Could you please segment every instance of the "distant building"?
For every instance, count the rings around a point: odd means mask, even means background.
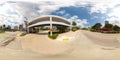
[[[98,31],[102,31],[100,32],[105,31],[113,31],[113,29],[111,28],[98,28]]]
[[[14,30],[19,30],[19,27],[18,26],[14,26]]]
[[[105,21],[105,24],[109,24],[109,21]]]
[[[98,28],[97,31],[104,32],[112,32],[114,30],[111,28],[106,28],[102,27],[104,28]],[[105,21],[105,25],[110,23],[109,22],[109,21]]]

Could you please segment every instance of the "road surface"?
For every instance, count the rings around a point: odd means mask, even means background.
[[[40,36],[35,34],[28,35],[24,37],[17,38],[15,41],[11,42],[10,44],[4,47],[0,47],[0,60],[120,60],[120,57],[119,56],[120,56],[120,48],[119,48],[119,41],[118,41],[115,39],[116,38],[116,35],[106,35],[106,34],[93,33],[93,32],[89,32],[89,31],[82,31],[80,30],[81,31],[71,32],[63,35],[70,35],[70,36],[73,36],[71,34],[73,34],[76,37],[76,40],[73,43],[75,43],[75,45],[73,46],[72,45],[67,45],[67,44],[62,43],[63,45],[60,45],[59,43],[56,43],[55,42],[54,43],[47,40],[45,40],[44,41],[42,39],[40,39],[41,37],[44,38],[45,36],[43,37],[43,35],[40,35]],[[55,53],[56,52],[55,50],[61,51],[61,50],[65,50],[64,52],[61,52],[61,54],[54,54],[54,55],[50,55],[48,54],[48,55],[44,55],[37,52],[36,52],[32,50],[32,46],[34,47],[34,46],[37,46],[37,49],[39,49],[42,48],[42,50],[46,50],[47,53],[48,52],[51,51],[51,53]],[[112,38],[110,38],[110,41],[109,41],[109,38],[106,38],[106,37],[112,37]],[[72,46],[71,48],[68,48],[68,46]],[[30,46],[28,46],[29,48],[27,48],[27,45],[30,45]],[[33,44],[34,43],[35,45],[30,45],[30,44]],[[23,47],[26,47],[27,49],[25,49]],[[30,38],[30,36],[34,36]],[[107,41],[103,41],[103,40],[107,40]],[[67,50],[64,49],[68,48]],[[64,47],[64,48],[61,48],[61,47]],[[115,40],[114,42],[113,40]],[[107,42],[109,42],[108,44]],[[51,51],[52,49],[53,51]],[[54,41],[54,40],[51,40]],[[103,35],[105,35],[103,36]],[[29,39],[27,40],[27,39]],[[23,41],[23,40],[25,40]],[[47,45],[49,45],[47,46]],[[116,46],[118,46],[116,47]],[[51,49],[49,50],[49,49]],[[54,50],[54,49],[56,49]],[[36,36],[36,37],[35,36]],[[38,36],[39,36],[39,37]],[[34,38],[33,37],[34,37]],[[37,40],[36,39],[37,39]],[[24,42],[24,43],[23,43]],[[26,46],[25,45],[26,45]],[[38,45],[38,46],[37,45]],[[31,46],[31,47],[30,46]],[[49,46],[49,47],[48,46]],[[51,48],[52,47],[52,48]],[[48,50],[47,50],[48,49]]]
[[[86,36],[88,39],[89,37],[89,41],[90,40],[94,43],[100,45],[108,47],[119,47],[119,43],[120,44],[118,40],[117,39],[117,34],[109,34],[105,33],[107,34],[103,33],[100,33],[87,31],[82,31],[82,34]]]

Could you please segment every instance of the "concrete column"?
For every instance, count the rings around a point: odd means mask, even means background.
[[[27,27],[27,33],[29,33],[30,29],[31,28]]]
[[[24,21],[25,28],[26,34],[27,32],[28,22],[26,21]]]
[[[72,31],[72,20],[70,23],[70,31]]]
[[[26,26],[26,32],[29,33],[30,33],[29,30],[30,32],[30,27],[28,27],[29,25],[27,21]]]
[[[52,30],[52,16],[50,16],[50,35],[52,36],[53,35]]]

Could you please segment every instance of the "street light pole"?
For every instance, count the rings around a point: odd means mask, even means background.
[[[28,21],[27,22],[28,18],[26,17],[24,17],[25,20],[24,21],[25,29],[26,33],[29,33]]]

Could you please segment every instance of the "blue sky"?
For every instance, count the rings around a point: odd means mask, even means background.
[[[98,22],[103,23],[103,19],[101,22],[101,15],[103,14],[91,14],[93,15],[89,14],[89,7],[63,7],[65,8],[60,8],[59,10],[52,13],[54,15],[56,15],[63,16],[64,18],[63,14],[58,14],[55,12],[61,11],[65,11],[65,12],[70,14],[72,16],[65,17],[66,18],[71,18],[69,17],[76,15],[80,18],[78,19],[87,19],[88,24],[83,25],[86,27],[90,27],[89,26],[93,25]],[[99,16],[99,18],[94,18],[94,16]]]
[[[11,1],[13,0],[8,1],[10,0],[7,0],[0,2],[0,25],[5,24],[14,26],[19,24],[23,23],[23,21],[27,19],[30,20],[43,15],[57,15],[65,18],[71,21],[76,21],[79,26],[84,27],[89,27],[93,25],[98,22],[104,25],[104,21],[108,20],[111,24],[118,25],[120,26],[120,14],[119,9],[120,11],[120,5],[119,0],[114,1],[114,0],[109,1],[107,0],[106,1],[104,0],[99,1],[95,0],[73,0],[75,1],[71,0],[67,0],[63,1],[59,0],[50,0],[44,1],[43,0],[31,1],[25,0],[21,1],[23,0],[17,1],[19,0],[15,0]]]

